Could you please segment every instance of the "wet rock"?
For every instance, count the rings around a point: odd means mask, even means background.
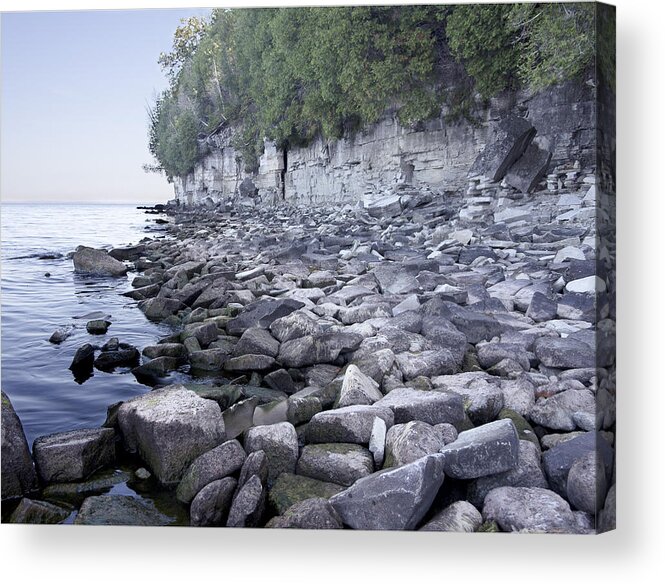
[[[133,369],[132,372],[139,380],[142,379],[162,378],[167,376],[171,371],[175,371],[179,365],[178,360],[172,357],[161,356],[151,360]]]
[[[280,344],[267,330],[260,328],[250,328],[245,331],[236,345],[233,352],[234,357],[248,354],[263,355],[274,357],[278,355]]]
[[[176,358],[180,361],[183,361],[187,359],[188,354],[183,344],[177,343],[162,343],[144,347],[142,354],[147,358],[152,359],[163,356]]]
[[[224,478],[239,470],[242,466],[246,457],[245,451],[237,440],[229,440],[201,455],[193,461],[184,474],[177,488],[176,493],[178,500],[184,503],[189,503],[203,487],[215,480]]]
[[[129,269],[121,262],[115,259],[105,251],[83,246],[78,246],[72,257],[75,272],[82,274],[117,277],[125,275]]]
[[[567,369],[595,367],[595,353],[590,346],[582,342],[572,338],[542,337],[535,341],[534,346],[534,351],[536,356],[545,366],[554,368]]]
[[[11,515],[8,523],[42,524],[58,524],[65,520],[70,514],[69,510],[57,505],[43,501],[39,501],[26,498],[23,498]]]
[[[371,405],[383,397],[378,387],[378,383],[361,372],[357,366],[350,364],[346,370],[339,397],[338,406],[343,407],[355,405]]]
[[[123,343],[121,348],[116,350],[102,351],[94,361],[94,366],[98,369],[104,371],[111,371],[117,367],[130,367],[136,365],[140,359],[140,355],[137,349]]]
[[[304,447],[297,464],[295,473],[326,482],[347,486],[351,485],[359,479],[372,473],[374,469],[373,457],[367,449],[357,444],[329,443],[331,444],[311,444]]]
[[[553,491],[535,487],[501,487],[493,490],[486,496],[483,507],[483,517],[485,521],[496,521],[502,531],[516,531],[524,533],[578,533],[579,529],[574,515],[568,503]]]
[[[96,319],[87,322],[86,329],[89,334],[101,335],[106,333],[112,322],[102,319]]]
[[[90,475],[94,471],[111,464],[115,459],[115,430],[108,428],[86,429],[57,433],[37,438],[32,446],[36,469],[40,479],[45,483],[65,482],[80,480]]]
[[[246,434],[244,442],[247,453],[263,450],[267,456],[268,464],[268,476],[271,483],[275,481],[281,472],[294,473],[299,452],[297,434],[293,425],[287,422],[282,422],[270,425],[257,426],[249,429]]]
[[[224,364],[224,369],[229,372],[244,371],[262,371],[273,368],[276,363],[274,358],[266,355],[257,355],[248,354],[229,358]]]
[[[203,371],[221,371],[230,357],[229,353],[222,349],[206,349],[192,352],[189,356],[190,365],[193,369]]]
[[[129,452],[138,454],[147,464],[160,482],[169,485],[179,482],[188,466],[199,456],[223,442],[225,438],[224,425],[219,405],[215,402],[201,397],[179,385],[175,385],[124,401],[118,412],[118,423],[126,447]]]
[[[140,258],[145,253],[146,249],[145,245],[140,244],[140,245],[120,247],[111,249],[108,253],[113,258],[120,261],[134,261]]]
[[[54,331],[49,338],[49,342],[55,344],[60,344],[72,335],[74,331],[73,327],[68,326],[59,328]]]
[[[311,498],[296,504],[291,507],[281,516],[276,517],[269,521],[266,527],[273,528],[323,529],[342,529],[343,525],[339,516],[332,506],[326,499],[318,498]]]
[[[10,400],[6,394],[1,392],[1,486],[1,496],[3,500],[22,496],[33,492],[37,487],[37,477],[23,428]]]
[[[305,436],[306,443],[328,443],[333,442],[363,444],[368,444],[372,435],[375,419],[380,417],[388,428],[394,424],[394,414],[389,407],[357,405],[325,411],[315,414],[308,424]]]
[[[398,424],[391,427],[388,431],[386,437],[385,467],[400,466],[413,462],[427,455],[437,453],[445,445],[442,436],[433,426],[419,421],[413,421],[406,424]]]
[[[445,472],[448,476],[458,479],[469,479],[492,475],[507,471],[517,467],[519,460],[519,439],[514,425],[511,420],[499,420],[482,426],[461,432],[455,441],[443,447],[440,451],[443,456]]]
[[[345,488],[339,485],[314,479],[309,477],[287,473],[282,473],[275,482],[270,490],[269,499],[272,508],[280,515],[284,513],[292,506],[303,501],[314,498],[321,498],[328,499],[341,491]]]
[[[342,519],[344,524],[354,529],[399,530],[412,530],[418,525],[429,509],[444,480],[443,463],[441,455],[436,454],[424,457],[410,464],[396,468],[383,470],[357,481],[354,485],[331,498],[330,502]]]
[[[255,527],[259,525],[265,509],[267,493],[265,488],[258,476],[253,475],[237,492],[233,500],[229,513],[227,523],[227,527]]]
[[[233,496],[236,490],[237,482],[233,477],[226,477],[211,482],[201,489],[193,499],[190,508],[190,525],[200,527],[215,527],[224,525],[232,502]]]
[[[160,512],[147,500],[128,496],[114,495],[91,496],[85,499],[73,523],[83,525],[124,525],[147,526],[162,526],[169,525],[173,520]]]
[[[481,514],[475,506],[466,501],[458,501],[453,503],[434,516],[434,517],[420,528],[420,531],[464,532],[470,533],[478,530],[483,522]]]
[[[69,368],[75,375],[83,375],[86,373],[91,373],[93,368],[95,348],[89,344],[84,344],[76,351]]]
[[[262,299],[248,305],[242,313],[227,323],[227,333],[234,335],[242,335],[247,329],[255,327],[267,329],[276,320],[287,315],[304,306],[303,302],[293,299],[274,300],[270,299]]]
[[[394,423],[406,423],[416,419],[432,425],[443,423],[450,423],[456,426],[464,420],[463,400],[461,396],[452,392],[434,391],[423,391],[404,387],[392,390],[389,394],[377,402],[375,406],[388,407],[394,412]]]

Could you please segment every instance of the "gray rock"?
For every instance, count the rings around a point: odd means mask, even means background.
[[[372,473],[374,469],[373,457],[367,449],[357,444],[330,443],[332,444],[311,444],[304,447],[297,464],[296,473],[308,477],[345,486],[350,486],[359,479]]]
[[[526,377],[522,377],[512,380],[501,380],[501,389],[503,396],[504,407],[512,410],[525,417],[529,416],[531,410],[535,404],[535,386]]]
[[[96,470],[115,462],[115,430],[108,428],[85,429],[53,434],[37,438],[33,445],[33,453],[37,472],[41,480],[46,483],[76,481],[86,477]]]
[[[94,319],[96,320],[91,320],[86,323],[86,329],[89,334],[101,335],[106,333],[112,322],[104,319]]]
[[[271,368],[275,366],[275,359],[272,357],[264,355],[255,355],[247,354],[236,357],[229,358],[224,364],[224,369],[229,372],[244,371],[263,371]]]
[[[312,318],[299,310],[276,320],[269,327],[272,334],[278,341],[283,342],[309,335],[315,336],[322,331],[318,323]]]
[[[160,512],[151,503],[144,499],[140,499],[128,496],[116,495],[86,497],[73,523],[83,525],[124,525],[147,526],[163,526],[171,524],[173,520]]]
[[[274,482],[281,472],[294,473],[299,452],[297,434],[293,425],[287,422],[282,422],[270,425],[257,426],[249,429],[246,434],[244,442],[247,453],[263,450],[267,456],[269,481]]]
[[[462,360],[467,347],[467,338],[464,333],[460,332],[453,324],[444,317],[434,316],[428,316],[423,318],[421,330],[421,334],[426,338],[434,343],[439,347],[449,350],[453,357],[457,366],[461,365]]]
[[[269,497],[271,507],[279,514],[285,513],[288,508],[300,502],[313,498],[323,498],[327,499],[340,492],[344,489],[342,486],[332,483],[321,481],[304,476],[286,473],[282,473],[275,482],[270,490]]]
[[[565,369],[570,369],[591,367],[595,367],[595,353],[591,347],[585,343],[571,338],[541,337],[534,342],[534,349],[536,356],[545,366],[554,368]]]
[[[457,438],[459,434],[456,428],[451,424],[446,423],[442,423],[434,426],[433,427],[440,437],[444,445],[454,442]]]
[[[267,495],[265,487],[258,476],[253,475],[237,492],[233,500],[229,513],[227,523],[227,527],[255,527],[259,525],[265,510],[266,500]]]
[[[590,451],[574,462],[568,474],[566,485],[567,498],[573,508],[580,510],[595,516],[603,506],[608,487],[605,470],[595,451]]]
[[[121,405],[118,412],[118,423],[126,447],[129,452],[138,454],[147,464],[160,482],[169,485],[179,482],[188,466],[200,455],[225,441],[224,423],[219,406],[215,401],[201,398],[193,392],[180,385],[175,385],[127,400]]]
[[[155,377],[159,378],[168,376],[167,375],[172,371],[176,370],[179,365],[178,360],[172,357],[161,356],[151,360],[133,369],[132,372],[137,378],[148,377],[148,378]]]
[[[469,479],[492,475],[507,471],[517,467],[519,460],[519,439],[514,425],[511,420],[504,419],[489,423],[460,433],[456,441],[444,446],[440,451],[443,455],[445,472],[448,476],[458,479]]]
[[[228,322],[226,328],[228,333],[234,335],[241,335],[248,329],[255,327],[266,329],[276,320],[287,315],[304,306],[303,302],[293,299],[284,299],[280,300],[266,299],[260,299],[245,307],[245,310],[235,318]]]
[[[91,345],[86,343],[77,349],[69,368],[73,372],[75,372],[92,371],[94,360],[94,356],[95,348]]]
[[[146,317],[151,320],[158,321],[162,321],[178,312],[187,306],[177,299],[162,297],[156,297],[141,301],[138,304],[139,309],[143,311]]]
[[[458,371],[458,363],[450,351],[446,349],[426,351],[419,353],[400,353],[396,355],[396,360],[405,380],[410,380],[420,376],[431,377],[438,375],[452,374]]]
[[[510,167],[505,176],[505,182],[519,191],[523,193],[529,193],[535,190],[541,180],[547,171],[552,157],[552,153],[542,149],[532,142],[526,149],[520,158]]]
[[[271,388],[285,393],[289,395],[296,392],[296,387],[292,378],[288,372],[284,369],[279,369],[265,375],[263,381]]]
[[[291,396],[287,401],[287,417],[289,422],[296,426],[310,421],[313,416],[322,411],[321,401],[316,397],[312,396],[304,397],[297,397]]]
[[[531,410],[530,415],[531,420],[537,424],[555,430],[572,431],[576,429],[577,425],[573,417],[576,412],[582,412],[587,413],[595,417],[595,411],[596,405],[593,393],[586,389],[570,389],[546,398],[540,398]]]
[[[147,346],[142,350],[142,354],[149,359],[153,359],[162,356],[172,357],[177,359],[180,361],[187,359],[188,353],[183,344],[177,343],[162,343],[155,345]]]
[[[557,303],[540,292],[535,292],[532,297],[531,301],[525,315],[537,322],[544,322],[555,319],[557,315]]]
[[[386,195],[381,197],[375,198],[369,201],[364,201],[364,206],[370,216],[378,218],[388,218],[397,216],[401,213],[402,209],[399,195]]]
[[[239,470],[242,466],[246,457],[245,451],[237,440],[229,440],[197,457],[187,469],[178,485],[176,492],[177,499],[185,504],[190,503],[201,489],[213,481],[224,478]]]
[[[253,426],[265,426],[277,424],[283,422],[288,422],[288,399],[280,398],[275,399],[275,400],[256,406],[253,416]]]
[[[377,417],[382,419],[388,428],[394,424],[394,414],[390,408],[377,406],[350,406],[321,412],[313,416],[308,425],[305,435],[306,442],[313,443],[329,443],[333,442],[363,444],[369,444],[373,429],[374,421]]]
[[[547,488],[548,484],[540,462],[540,451],[531,441],[519,440],[518,466],[510,470],[493,475],[479,478],[472,482],[467,491],[467,499],[476,507],[481,508],[486,495],[495,488],[506,486],[521,487],[534,487]]]
[[[335,362],[342,351],[354,351],[363,339],[360,335],[349,333],[326,333],[316,337],[307,336],[285,342],[281,344],[277,360],[284,366],[298,368],[319,364]]]
[[[145,245],[139,244],[141,245],[128,246],[113,248],[108,252],[111,257],[120,261],[134,261],[140,258],[145,253],[146,249]]]
[[[243,463],[238,481],[238,488],[242,487],[251,477],[255,475],[258,476],[262,483],[266,485],[268,478],[268,462],[267,457],[264,451],[260,450],[249,454]]]
[[[1,486],[1,496],[3,500],[22,496],[33,492],[37,487],[37,477],[23,428],[10,400],[6,394],[2,391],[1,396]]]
[[[233,496],[236,490],[237,482],[233,477],[227,477],[211,482],[201,489],[192,501],[190,509],[190,525],[202,527],[214,527],[224,525],[227,516],[232,502]]]
[[[126,274],[128,270],[124,264],[110,256],[106,251],[83,246],[78,246],[72,257],[74,268],[76,273],[93,275],[118,277]]]
[[[94,366],[98,369],[104,371],[111,371],[117,367],[131,367],[138,363],[140,356],[138,350],[134,347],[129,346],[122,344],[125,346],[116,350],[102,351],[94,361]]]
[[[219,330],[217,326],[214,322],[208,322],[206,323],[187,325],[184,332],[182,333],[181,338],[183,341],[187,338],[193,336],[198,340],[201,347],[206,348],[213,342],[216,340],[219,334]]]
[[[58,524],[65,520],[70,514],[69,510],[54,504],[43,501],[39,501],[26,498],[22,498],[19,504],[9,518],[9,523],[42,524]]]
[[[239,356],[247,354],[266,355],[272,357],[276,357],[279,351],[279,342],[267,330],[260,328],[250,328],[245,331],[238,342],[235,346],[233,356]]]
[[[378,383],[369,377],[362,373],[356,365],[350,364],[345,373],[337,406],[342,407],[357,405],[370,405],[381,399],[383,396],[378,387]]]
[[[467,373],[438,377],[433,380],[437,388],[458,394],[463,397],[465,410],[473,423],[481,425],[494,420],[504,406],[503,393],[498,385],[489,381],[493,381],[493,377],[484,377],[485,374]]]
[[[373,352],[370,356],[359,358],[354,358],[353,363],[363,374],[369,377],[378,383],[380,383],[384,377],[391,369],[395,361],[395,355],[391,349],[386,348]]]
[[[49,342],[55,344],[60,344],[63,342],[73,334],[74,330],[73,326],[67,326],[56,329],[49,338]]]
[[[516,531],[524,533],[578,533],[579,529],[576,519],[568,503],[553,491],[535,487],[501,487],[493,490],[486,496],[483,507],[483,517],[485,521],[496,521],[502,531]]]
[[[202,371],[221,371],[230,357],[228,352],[222,349],[211,349],[193,351],[189,356],[190,365],[194,369]]]
[[[223,411],[222,415],[224,422],[225,431],[227,439],[232,439],[239,436],[254,425],[254,417],[259,400],[256,396],[239,401]]]
[[[412,421],[405,424],[398,424],[391,427],[388,431],[386,437],[385,467],[401,466],[415,461],[427,455],[437,453],[444,445],[443,437],[433,426],[419,421]]]
[[[597,525],[596,527],[598,533],[602,533],[616,529],[616,485],[614,484],[609,489],[605,501],[604,506],[598,515]]]
[[[386,423],[381,417],[375,417],[374,420],[369,442],[368,448],[372,454],[374,461],[375,467],[380,468],[383,464],[385,453],[386,440],[387,430]]]
[[[406,423],[413,420],[418,420],[433,425],[444,423],[450,423],[457,427],[464,419],[463,398],[459,395],[451,392],[435,391],[424,391],[408,388],[397,388],[376,403],[375,406],[388,407],[394,412],[394,423]]]
[[[350,325],[364,322],[371,319],[380,318],[387,318],[392,317],[392,310],[388,304],[362,304],[362,305],[344,309],[340,309],[340,317],[339,317],[343,324]]]
[[[483,522],[481,514],[475,506],[466,501],[458,501],[453,503],[434,516],[434,517],[420,528],[420,531],[464,532],[471,533],[477,531]]]
[[[296,504],[291,507],[281,516],[275,517],[265,527],[272,528],[322,529],[342,529],[343,525],[341,519],[328,500],[320,498],[311,498]]]
[[[342,519],[344,524],[354,529],[395,530],[408,530],[415,529],[430,508],[444,480],[443,461],[441,455],[435,454],[420,459],[410,464],[380,471],[358,481],[354,485],[331,498],[330,502]]]

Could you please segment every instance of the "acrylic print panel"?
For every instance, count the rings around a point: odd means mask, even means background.
[[[307,7],[263,9],[30,13],[3,15],[3,140],[12,156],[3,160],[2,257],[2,522],[22,523],[593,534],[615,528],[615,155],[614,8],[600,3],[543,4]],[[17,127],[29,123],[42,125],[51,152],[42,176],[31,176]],[[96,157],[93,183],[80,162],[90,151],[86,112],[118,154]],[[37,81],[52,88],[52,109],[31,108]],[[105,113],[85,110],[89,103],[108,103]],[[98,177],[121,174],[124,181],[99,183]],[[143,164],[148,174],[131,174]]]

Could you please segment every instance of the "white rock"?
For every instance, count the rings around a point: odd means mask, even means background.
[[[373,456],[376,468],[380,468],[383,464],[384,459],[387,428],[385,421],[381,417],[376,417],[374,420],[369,442],[369,449]]]
[[[606,284],[604,280],[598,276],[590,276],[572,281],[566,285],[566,291],[580,293],[598,293],[606,291]]]
[[[554,263],[561,263],[567,259],[585,260],[585,255],[579,248],[571,246],[567,246],[558,251],[554,259]]]

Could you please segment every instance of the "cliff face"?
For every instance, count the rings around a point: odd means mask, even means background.
[[[283,151],[267,140],[257,173],[246,174],[241,156],[231,145],[232,129],[211,138],[212,145],[192,173],[174,180],[176,200],[185,205],[212,204],[226,201],[268,204],[282,200],[293,203],[312,204],[351,203],[392,190],[396,184],[403,183],[429,187],[439,191],[455,191],[465,188],[469,170],[477,156],[491,140],[496,122],[511,114],[526,117],[537,130],[536,140],[541,147],[553,153],[551,167],[566,161],[580,160],[582,164],[593,163],[596,137],[595,89],[590,84],[570,82],[534,95],[521,92],[507,94],[475,109],[472,122],[465,120],[448,121],[446,113],[415,128],[402,127],[393,114],[388,113],[376,124],[341,140],[317,139],[309,145]]]

